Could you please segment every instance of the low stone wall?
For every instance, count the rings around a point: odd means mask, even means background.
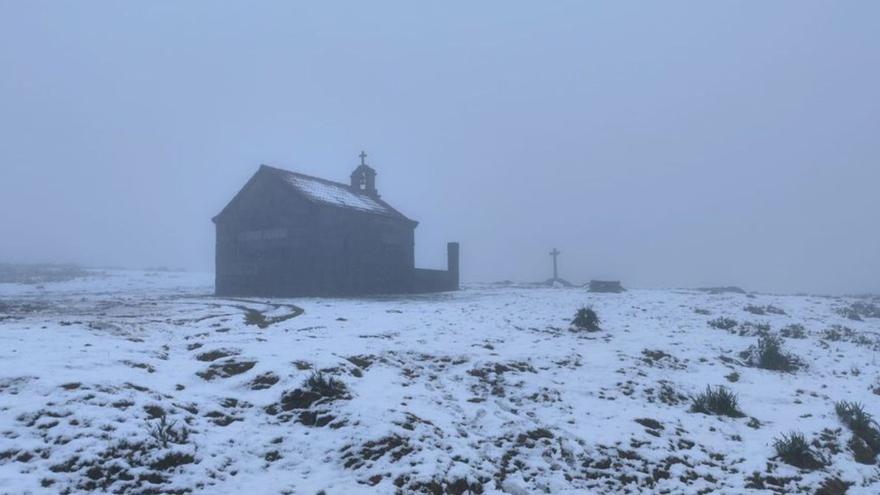
[[[413,292],[420,293],[451,291],[459,290],[460,248],[458,242],[451,242],[447,244],[447,270],[421,269],[416,268],[414,271],[413,284]]]
[[[459,289],[450,271],[443,270],[421,269],[416,268],[414,275],[414,283],[413,292],[420,293],[433,292],[450,291]]]

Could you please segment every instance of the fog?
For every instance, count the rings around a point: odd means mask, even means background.
[[[364,148],[384,199],[417,221],[416,265],[443,267],[446,241],[462,242],[462,281],[543,280],[551,276],[550,248],[559,248],[560,276],[577,283],[596,278],[620,279],[629,287],[671,287],[737,284],[753,290],[840,293],[880,291],[880,194],[880,35],[878,2],[441,2],[302,2],[4,2],[0,9],[0,262],[63,262],[138,268],[160,265],[203,271],[214,269],[212,219],[262,163],[345,182]]]

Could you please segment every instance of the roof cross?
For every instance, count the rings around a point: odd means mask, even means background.
[[[367,156],[366,152],[362,150],[359,156],[361,160],[361,165],[366,165],[365,160]]]

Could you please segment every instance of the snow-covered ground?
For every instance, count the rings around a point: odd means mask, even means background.
[[[40,286],[0,285],[0,493],[247,493],[252,494],[465,493],[817,493],[880,493],[878,465],[855,462],[848,431],[835,414],[835,401],[860,401],[868,412],[880,414],[880,373],[876,354],[880,319],[851,320],[840,313],[858,299],[709,293],[683,290],[635,290],[621,294],[590,294],[582,289],[470,286],[455,294],[357,299],[234,300],[213,297],[211,276],[173,273],[107,272],[90,278]],[[790,373],[753,368],[741,353],[757,342],[765,322],[775,334],[795,323],[804,326],[803,339],[788,327],[784,347],[802,362],[801,368]],[[825,467],[802,471],[777,459],[773,439],[794,430],[802,432]],[[743,418],[692,413],[690,397],[719,384],[737,393]],[[583,305],[592,306],[602,320],[600,332],[571,331],[570,320]],[[316,394],[304,382],[316,371],[345,385]],[[716,329],[707,322],[723,316],[737,321],[731,330]]]

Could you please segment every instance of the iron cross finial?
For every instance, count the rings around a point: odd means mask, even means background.
[[[551,256],[554,256],[554,259],[557,255],[561,254],[555,247],[550,253]]]
[[[365,160],[367,156],[366,152],[362,150],[359,156],[361,160],[361,165],[366,165]]]

